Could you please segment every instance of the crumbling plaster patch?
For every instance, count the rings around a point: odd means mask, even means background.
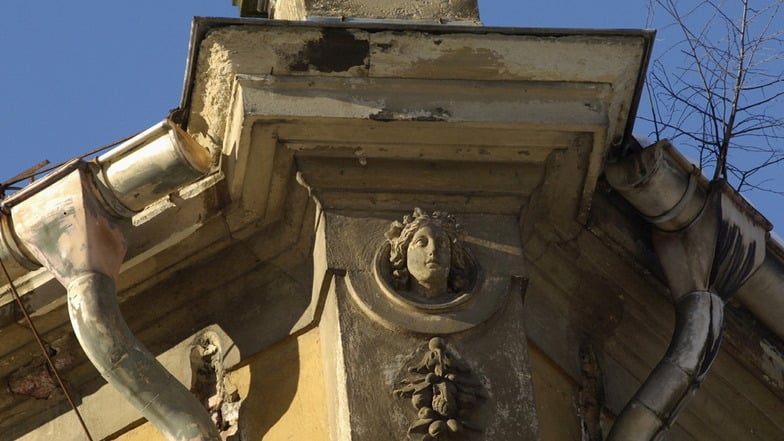
[[[226,110],[231,102],[236,74],[297,74],[306,75],[314,73],[307,62],[301,58],[301,54],[314,51],[323,39],[324,33],[319,29],[301,28],[282,30],[275,28],[260,31],[257,29],[251,30],[240,27],[228,27],[212,31],[203,41],[197,67],[197,76],[195,81],[189,130],[202,145],[220,148],[226,127],[227,120]],[[365,65],[350,68],[343,72],[329,72],[335,76],[367,76]],[[354,33],[356,39],[361,40],[364,33]]]
[[[414,1],[404,0],[368,1],[346,0],[290,0],[290,1],[274,1],[272,16],[277,19],[296,20],[303,20],[312,16],[332,17],[373,18],[390,18],[394,19],[462,21],[473,23],[478,23],[479,19],[477,0],[422,0]]]

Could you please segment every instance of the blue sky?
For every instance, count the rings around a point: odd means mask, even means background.
[[[45,159],[57,163],[146,128],[163,119],[170,110],[179,104],[187,55],[191,16],[237,17],[237,11],[230,0],[141,0],[130,2],[109,2],[93,0],[70,2],[44,0],[36,2],[4,1],[0,4],[0,17],[4,18],[0,33],[0,104],[0,182]],[[484,24],[492,26],[599,28],[642,28],[646,25],[647,1],[639,0],[587,2],[583,0],[569,0],[531,3],[520,0],[480,0],[480,13]],[[782,199],[751,198],[775,224],[784,225],[784,214],[779,214]]]

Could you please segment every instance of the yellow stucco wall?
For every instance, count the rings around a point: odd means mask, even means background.
[[[328,435],[319,332],[315,329],[296,338],[291,338],[253,357],[247,365],[228,374],[229,380],[237,389],[243,400],[240,416],[241,427],[247,441],[282,441],[293,440],[328,441]],[[148,423],[146,423],[116,438],[120,441],[165,441],[164,437]]]
[[[249,441],[261,440],[268,441],[301,440],[328,441],[327,413],[319,333],[317,328],[295,339],[291,338],[253,358],[249,366],[233,372],[230,376],[230,380],[238,389],[240,396],[247,397],[243,403],[240,417],[242,429]]]
[[[529,343],[529,352],[532,371],[532,379],[539,422],[541,441],[577,441],[581,440],[580,423],[576,415],[575,399],[577,392],[577,385],[565,372],[541,351]]]
[[[240,417],[242,429],[248,441],[284,441],[293,440],[328,441],[328,433],[324,383],[319,333],[317,328],[296,338],[291,338],[252,358],[249,364],[230,373],[229,379],[243,398]],[[577,385],[566,374],[536,347],[530,346],[534,390],[540,427],[541,441],[580,441],[579,422],[576,418],[574,400]],[[118,441],[166,441],[148,422],[118,437]]]

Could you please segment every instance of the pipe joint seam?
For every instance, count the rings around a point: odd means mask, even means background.
[[[116,388],[155,426],[171,441],[202,440],[216,441],[220,439],[217,428],[204,407],[183,385],[156,360],[155,356],[146,349],[131,332],[121,314],[117,298],[114,279],[99,272],[79,274],[68,283],[68,308],[75,333],[89,359],[105,379]]]
[[[680,200],[669,210],[657,216],[650,216],[640,215],[648,222],[655,225],[667,222],[679,216],[688,206],[691,199],[694,195],[697,188],[697,184],[698,178],[695,172],[696,167],[689,176],[688,184],[686,189]]]

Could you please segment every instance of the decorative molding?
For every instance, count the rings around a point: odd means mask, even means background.
[[[346,282],[350,294],[362,311],[375,321],[391,329],[431,335],[445,335],[465,331],[487,321],[506,304],[510,291],[518,288],[512,279],[526,269],[518,254],[510,253],[500,240],[493,224],[499,218],[491,216],[478,222],[477,216],[466,215],[467,225],[477,230],[478,237],[470,236],[451,214],[441,211],[426,212],[416,208],[412,213],[402,217],[402,222],[379,219],[364,223],[351,233],[361,235],[351,257],[355,267],[347,270]]]
[[[483,385],[473,374],[471,370],[458,354],[448,348],[444,340],[439,337],[434,337],[429,340],[424,355],[419,362],[408,367],[406,376],[401,382],[402,386],[392,392],[399,398],[410,398],[411,403],[417,412],[417,418],[408,426],[408,437],[417,441],[444,440],[471,431],[483,431],[480,427],[468,419],[472,410],[482,401],[487,398]]]

